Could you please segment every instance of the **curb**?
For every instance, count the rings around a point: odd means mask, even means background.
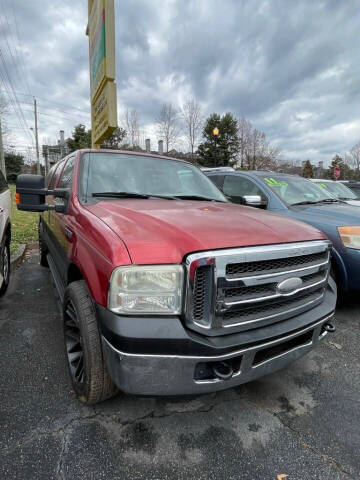
[[[23,260],[26,248],[26,245],[24,244],[22,245],[20,245],[16,251],[11,255],[10,262],[10,270],[11,272],[15,270],[16,268],[21,262]]]

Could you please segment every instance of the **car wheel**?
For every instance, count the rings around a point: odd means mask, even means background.
[[[98,326],[93,302],[84,280],[71,283],[66,290],[63,305],[64,330],[65,348],[70,374],[74,389],[79,399],[86,404],[95,404],[116,395],[117,390],[107,370],[103,355],[101,338]]]
[[[0,255],[1,256],[0,263],[1,273],[3,278],[3,282],[0,288],[0,296],[4,295],[8,287],[10,279],[10,252],[9,243],[5,238],[5,242],[1,248]]]
[[[38,229],[39,234],[38,239],[39,237],[39,261],[40,265],[44,267],[49,267],[47,259],[48,250],[46,245],[42,239],[41,234],[41,223],[39,223],[39,231]]]

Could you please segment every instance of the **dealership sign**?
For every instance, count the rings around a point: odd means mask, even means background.
[[[92,142],[94,147],[100,145],[113,131],[117,126],[117,102],[115,78],[115,23],[114,0],[88,0],[89,14],[89,21],[87,31],[89,38],[90,82],[90,92],[92,119]]]

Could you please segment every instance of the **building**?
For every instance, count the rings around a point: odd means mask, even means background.
[[[66,156],[69,152],[69,149],[67,145],[65,140],[64,131],[60,129],[60,137],[58,141],[57,145],[42,145],[42,154],[46,164],[49,169],[62,158]]]

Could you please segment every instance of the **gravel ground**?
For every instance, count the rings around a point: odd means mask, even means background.
[[[285,370],[252,383],[219,393],[183,399],[139,398],[122,395],[95,407],[86,407],[76,400],[71,387],[64,355],[60,309],[49,271],[39,266],[36,250],[28,254],[25,261],[13,276],[8,293],[0,304],[0,479],[58,479],[145,479],[149,480],[182,479],[244,479],[255,480],[287,478],[291,480],[318,479],[360,479],[360,329],[359,300],[352,298],[339,308],[336,317],[337,332],[329,335],[317,349]]]

